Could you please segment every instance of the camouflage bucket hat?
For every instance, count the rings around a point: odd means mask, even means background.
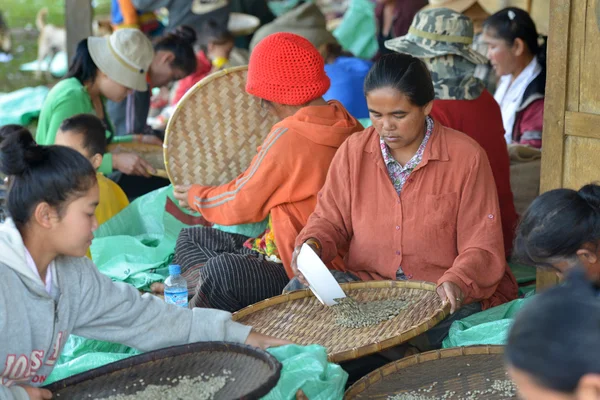
[[[385,47],[393,51],[408,54],[418,58],[431,58],[451,54],[461,56],[475,64],[484,64],[488,62],[487,58],[471,48],[474,33],[472,21],[468,17],[447,8],[435,8],[420,11],[414,18],[407,35],[389,40],[385,42]]]

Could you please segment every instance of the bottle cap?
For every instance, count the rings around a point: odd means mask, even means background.
[[[172,275],[177,275],[181,274],[181,269],[180,265],[174,264],[170,265],[169,266],[169,274]]]

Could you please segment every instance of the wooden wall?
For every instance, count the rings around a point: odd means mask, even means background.
[[[598,0],[550,0],[550,33],[548,47],[548,71],[545,106],[541,182],[541,192],[562,187],[577,189],[590,182],[600,181],[600,70],[597,66],[600,62],[600,33],[596,19],[596,4]],[[557,281],[552,273],[538,273],[538,286],[542,288]]]
[[[549,25],[549,18],[550,0],[479,0],[480,4],[490,13],[496,12],[506,7],[512,6],[527,9],[530,2],[531,4],[531,15],[536,24],[537,28],[540,33],[547,34]]]

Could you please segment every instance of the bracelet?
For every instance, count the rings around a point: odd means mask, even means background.
[[[322,250],[322,246],[321,245],[316,239],[310,238],[305,242],[307,245],[312,244],[316,247],[317,250]]]

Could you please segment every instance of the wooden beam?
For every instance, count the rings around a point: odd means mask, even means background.
[[[65,0],[65,22],[67,37],[67,47],[68,59],[71,60],[78,43],[83,39],[92,35],[92,26],[93,10],[90,0]]]
[[[600,115],[567,111],[565,115],[565,136],[575,136],[589,138],[600,139],[600,131],[598,131],[598,127],[600,127]]]
[[[550,32],[548,46],[549,50],[547,66],[547,76],[546,97],[544,113],[544,123],[541,174],[541,180],[540,184],[542,192],[562,187],[563,182],[564,138],[565,113],[567,98],[569,39],[570,21],[572,6],[571,0],[550,0]],[[554,273],[538,270],[536,288],[539,291],[558,282],[558,278]]]

